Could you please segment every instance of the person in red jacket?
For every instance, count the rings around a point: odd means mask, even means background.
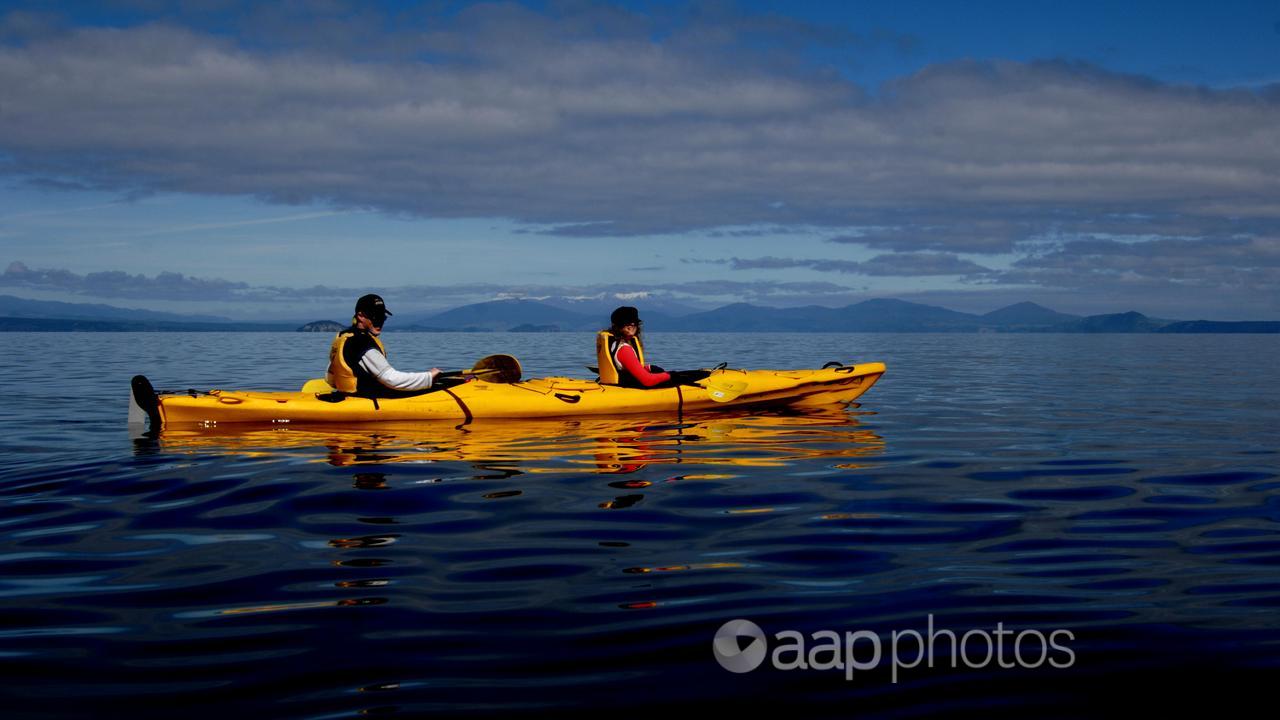
[[[636,308],[623,305],[612,312],[610,328],[597,334],[597,352],[601,384],[641,389],[670,388],[680,385],[690,385],[707,378],[711,373],[705,370],[665,371],[660,367],[646,363],[642,343],[640,338],[642,322]]]
[[[662,368],[644,363],[643,348],[640,338],[642,324],[636,307],[624,306],[614,310],[610,318],[608,356],[618,376],[617,384],[628,387],[653,387],[671,380],[672,376]]]

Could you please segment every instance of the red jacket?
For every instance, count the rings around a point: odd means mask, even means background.
[[[615,352],[615,357],[624,370],[629,373],[643,386],[650,387],[671,379],[671,375],[667,372],[653,373],[645,366],[641,364],[638,355],[630,343],[624,341],[618,343],[618,348]]]

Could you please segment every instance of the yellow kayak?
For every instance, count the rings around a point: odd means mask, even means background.
[[[634,389],[565,377],[550,377],[512,382],[495,382],[482,375],[465,382],[410,396],[370,398],[337,393],[317,380],[309,381],[302,391],[290,392],[218,390],[156,393],[144,376],[134,377],[130,422],[150,420],[152,426],[180,423],[218,424],[244,422],[271,423],[313,423],[439,420],[466,421],[485,418],[555,418],[635,414],[674,414],[730,408],[779,406],[818,407],[850,403],[869,389],[886,370],[883,362],[848,365],[829,363],[835,367],[799,370],[749,370],[718,368],[694,384],[652,389]]]

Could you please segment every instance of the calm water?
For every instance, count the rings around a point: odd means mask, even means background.
[[[648,338],[651,358],[666,366],[813,367],[829,360],[888,362],[889,374],[852,409],[802,416],[641,417],[604,421],[242,429],[132,437],[125,424],[128,377],[142,371],[160,388],[294,388],[321,372],[329,338],[318,334],[4,334],[0,365],[0,668],[7,716],[296,717],[530,714],[638,716],[695,704],[704,711],[774,708],[796,716],[1121,715],[1202,706],[1220,713],[1266,691],[1280,664],[1280,336],[812,335],[659,335]],[[391,334],[392,361],[403,369],[464,367],[489,352],[515,353],[530,375],[587,373],[591,335]],[[821,631],[854,638],[851,669],[777,669],[770,659],[749,675],[726,672],[711,651],[716,631],[734,618],[756,622],[773,651],[799,636],[815,666],[839,655]],[[922,659],[910,632],[933,636],[932,667]],[[967,640],[958,650],[941,630]]]

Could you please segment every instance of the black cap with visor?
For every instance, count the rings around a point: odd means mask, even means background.
[[[393,314],[386,308],[384,300],[378,295],[374,294],[368,294],[361,297],[357,302],[355,308],[356,313],[362,314],[375,324],[376,327],[381,327],[387,317]]]

